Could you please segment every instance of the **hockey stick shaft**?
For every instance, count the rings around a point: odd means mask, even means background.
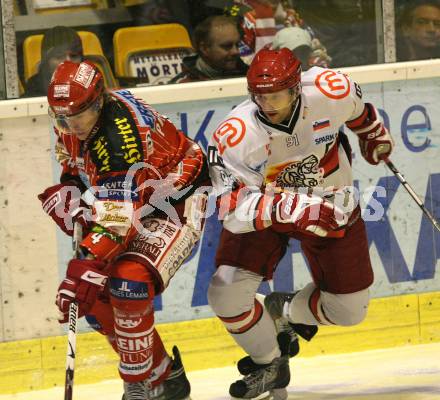
[[[72,302],[69,307],[68,334],[67,333],[68,341],[67,346],[65,380],[65,387],[64,400],[72,400],[73,396],[73,391],[74,369],[76,350],[76,337],[78,313],[78,305],[76,302]],[[82,238],[82,226],[78,223],[74,223],[73,243],[73,258],[79,258],[80,254],[80,249],[79,244]]]
[[[383,157],[382,159],[390,170],[391,170],[400,182],[411,196],[421,209],[436,229],[440,232],[440,224],[424,205],[422,201],[415,192],[405,179],[404,177],[395,166],[387,157]]]

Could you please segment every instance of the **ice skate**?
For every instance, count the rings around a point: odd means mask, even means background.
[[[151,400],[148,396],[148,388],[146,380],[138,382],[124,382],[124,394],[121,400]]]
[[[148,389],[144,395],[146,397],[127,397],[126,393],[121,400],[139,400],[137,399],[146,400],[186,400],[190,399],[190,384],[186,376],[178,348],[175,345],[172,350],[174,358],[173,358],[171,370],[170,374],[164,382],[152,389]],[[125,389],[125,383],[124,385],[124,391]]]
[[[318,327],[314,325],[299,324],[290,322],[283,314],[283,310],[286,303],[290,304],[296,293],[274,292],[265,297],[264,302],[265,307],[271,316],[275,323],[278,334],[278,341],[282,354],[288,353],[291,358],[298,354],[299,348],[298,335],[309,342],[316,334],[318,330]],[[290,342],[286,339],[282,333],[286,333],[290,338]]]
[[[291,302],[294,297],[295,293],[277,292],[273,292],[266,296],[265,295],[264,304],[266,309],[269,313],[273,320],[277,320],[278,319],[283,318],[283,313],[284,305]]]
[[[258,369],[244,376],[242,380],[239,380],[232,384],[229,391],[232,399],[270,399],[283,400],[287,398],[287,392],[284,388],[290,383],[290,375],[288,355],[276,358],[269,364],[258,365]]]
[[[170,374],[164,382],[158,386],[152,389],[148,393],[148,400],[185,400],[190,399],[190,384],[186,376],[178,348],[175,345],[172,350],[174,358],[173,358],[171,370]]]
[[[296,334],[292,328],[287,332],[280,332],[277,337],[277,339],[281,352],[281,356],[288,355],[290,359],[299,353],[299,343],[298,338]],[[268,364],[256,364],[249,355],[239,360],[237,364],[237,368],[240,374],[247,375],[260,369],[263,367],[270,365]]]

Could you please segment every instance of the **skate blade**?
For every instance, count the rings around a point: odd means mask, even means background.
[[[249,398],[239,398],[231,396],[230,399],[233,400],[269,400],[271,399],[269,390],[268,392],[265,392],[255,397]]]
[[[247,399],[242,398],[230,397],[231,400],[287,400],[288,396],[288,394],[286,388],[282,388],[278,389],[273,389],[269,392],[266,392],[259,395],[259,396]]]
[[[286,388],[282,388],[278,389],[272,389],[268,398],[268,400],[287,400],[288,397],[288,393]]]

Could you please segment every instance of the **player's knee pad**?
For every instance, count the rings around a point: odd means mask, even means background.
[[[155,293],[154,290],[154,282],[155,278],[146,266],[136,262],[125,260],[119,260],[111,269],[109,282],[110,300],[115,314],[126,315],[135,315],[140,316],[152,313],[153,301]]]
[[[364,320],[367,314],[369,299],[369,289],[365,289],[357,292],[346,294],[334,294],[321,291],[321,298],[323,310],[327,318],[334,324],[344,326],[350,326],[358,324]]]
[[[227,316],[236,315],[237,313],[246,311],[253,307],[255,298],[255,294],[262,278],[256,274],[233,266],[221,265],[213,276],[208,289],[208,301],[215,314]]]
[[[259,321],[263,313],[263,305],[255,299],[255,294],[262,278],[256,274],[234,267],[223,265],[218,268],[211,281],[208,291],[208,301],[211,307],[216,314],[222,321],[229,332],[234,333],[243,333],[249,329]]]

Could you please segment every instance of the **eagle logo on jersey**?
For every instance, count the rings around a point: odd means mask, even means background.
[[[323,173],[322,169],[318,167],[319,163],[317,156],[311,155],[302,160],[287,164],[277,166],[271,168],[275,171],[270,175],[275,179],[270,179],[269,174],[266,180],[271,181],[275,180],[277,185],[281,187],[314,187],[320,185],[323,179]]]

